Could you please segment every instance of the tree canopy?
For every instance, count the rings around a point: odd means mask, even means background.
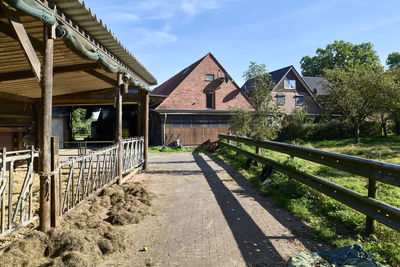
[[[251,104],[255,111],[253,116],[251,116],[249,111],[241,108],[234,108],[232,111],[232,123],[231,130],[238,134],[247,135],[258,140],[267,139],[273,139],[276,137],[278,129],[278,122],[280,118],[280,112],[273,104],[271,92],[275,85],[270,75],[266,70],[266,66],[263,64],[258,64],[255,62],[250,62],[249,68],[243,73],[243,78],[251,83],[251,91],[248,93]]]
[[[386,65],[390,68],[388,69],[394,69],[400,67],[400,53],[398,52],[393,52],[389,54],[386,61]]]
[[[379,111],[377,107],[381,107],[383,112],[384,102],[387,100],[388,90],[391,90],[391,79],[381,66],[359,65],[350,70],[336,69],[325,71],[325,77],[327,81],[328,93],[326,107],[333,113],[338,112],[351,122],[356,129],[355,136],[355,142],[358,143],[359,137],[360,126],[368,117],[373,115]]]
[[[309,56],[304,56],[300,62],[303,76],[322,76],[325,70],[339,69],[344,70],[349,70],[353,67],[366,64],[369,65],[380,65],[379,57],[370,42],[358,44],[353,44],[349,42],[341,41],[334,41],[334,43],[327,45],[325,49],[319,47],[316,51],[316,56],[311,57]]]

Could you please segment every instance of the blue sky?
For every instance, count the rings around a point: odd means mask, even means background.
[[[354,43],[371,42],[384,65],[388,54],[394,51],[400,52],[400,0],[296,0],[277,1],[265,0],[96,0],[86,0],[85,4],[111,29],[114,34],[156,78],[159,85],[187,66],[210,52],[214,55],[240,86],[244,83],[242,74],[247,68],[250,61],[266,64],[268,72],[293,64],[300,73],[299,62],[304,55],[315,55],[316,48],[323,47],[335,40],[344,40]]]

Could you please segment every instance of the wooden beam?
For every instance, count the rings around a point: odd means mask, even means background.
[[[110,99],[59,99],[55,98],[54,100],[53,98],[53,105],[56,106],[76,106],[95,105],[114,105],[114,98]],[[124,98],[123,101],[124,104],[137,104],[137,98]]]
[[[144,121],[143,125],[144,131],[144,163],[143,168],[145,171],[148,167],[149,159],[148,153],[149,137],[149,92],[145,91],[144,92]]]
[[[18,40],[18,36],[17,35],[11,26],[11,25],[4,22],[0,20],[0,32],[1,32],[12,38],[16,40]],[[43,47],[43,42],[35,38],[28,34],[29,39],[31,42],[33,47],[43,55],[44,45]]]
[[[50,140],[52,128],[51,129],[52,111],[52,100],[53,78],[53,65],[54,47],[55,27],[44,24],[43,32],[45,47],[44,56],[42,86],[42,108],[43,112],[41,118],[42,121],[40,131],[40,164],[40,209],[39,216],[40,224],[39,226],[41,231],[48,232],[51,226],[50,207],[50,183],[51,185],[49,174],[51,170],[51,149]]]
[[[18,132],[22,132],[26,130],[26,128],[24,127],[0,127],[0,133]]]
[[[123,150],[122,129],[122,111],[123,113],[122,108],[123,104],[122,99],[122,90],[121,86],[123,86],[123,74],[118,72],[117,75],[117,79],[118,83],[116,84],[117,86],[116,95],[117,93],[116,117],[117,121],[116,122],[116,141],[117,141],[119,145],[118,162],[119,162],[118,167],[118,173],[119,177],[118,182],[119,185],[122,185],[123,165],[122,158]]]
[[[97,63],[86,63],[84,64],[70,65],[54,67],[54,68],[53,72],[57,74],[62,73],[74,72],[85,71],[89,70],[98,69],[99,67]],[[0,73],[0,82],[6,81],[10,81],[23,79],[27,79],[34,78],[35,76],[32,72],[32,70],[22,70],[20,71],[10,72],[4,73]]]
[[[10,15],[8,17],[9,21],[15,32],[18,38],[17,39],[21,46],[26,56],[34,74],[36,78],[39,83],[41,82],[41,63],[39,59],[36,54],[35,50],[30,40],[28,35],[25,30],[24,26],[18,18]]]
[[[89,95],[96,95],[109,93],[113,93],[114,96],[115,92],[115,86],[113,87],[95,90],[87,91],[83,92],[66,94],[60,95],[53,97],[53,100],[57,98],[58,99],[65,98],[63,99],[80,98],[84,98],[88,96]]]
[[[4,99],[16,101],[27,103],[35,103],[36,100],[33,98],[26,97],[12,94],[4,93],[5,92],[0,92],[0,99]]]
[[[89,70],[85,72],[107,83],[113,86],[115,86],[117,83],[117,81],[97,71],[93,70]]]
[[[143,89],[138,88],[138,97],[137,114],[137,124],[138,122],[137,129],[137,136],[142,136],[143,134],[143,97]]]

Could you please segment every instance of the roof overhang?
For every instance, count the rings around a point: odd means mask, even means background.
[[[14,17],[31,44],[40,64],[43,64],[44,45],[43,38],[43,25],[56,25],[57,37],[54,42],[54,57],[53,96],[100,90],[117,86],[117,73],[122,73],[131,88],[140,88],[149,91],[149,86],[157,83],[153,76],[132,56],[102,23],[78,0],[55,0],[51,2],[44,0],[0,0],[0,92],[36,99],[41,96],[41,90],[37,77],[34,73],[21,46],[21,39],[10,19]]]

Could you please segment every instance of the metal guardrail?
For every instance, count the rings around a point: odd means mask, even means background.
[[[329,196],[350,207],[366,215],[367,215],[367,232],[372,233],[374,230],[374,219],[400,232],[400,209],[381,202],[374,199],[376,195],[376,181],[394,185],[400,187],[400,165],[386,163],[350,156],[281,143],[269,141],[259,141],[244,137],[239,137],[228,135],[219,135],[219,144],[227,148],[235,151],[262,164],[269,165],[281,172],[314,189]],[[260,147],[283,153],[301,158],[338,169],[369,178],[368,193],[368,197],[325,180],[321,178],[282,164],[278,162],[221,141],[223,140],[232,141]]]
[[[7,152],[4,147],[0,156],[0,204],[1,202],[0,219],[1,224],[0,233],[0,237],[5,235],[21,227],[25,226],[33,221],[33,185],[35,174],[33,168],[34,161],[38,156],[38,152],[35,152],[33,147],[29,150]],[[17,199],[13,198],[15,191],[15,184],[14,180],[15,168],[18,164],[26,165],[25,177],[19,193],[17,192]]]

